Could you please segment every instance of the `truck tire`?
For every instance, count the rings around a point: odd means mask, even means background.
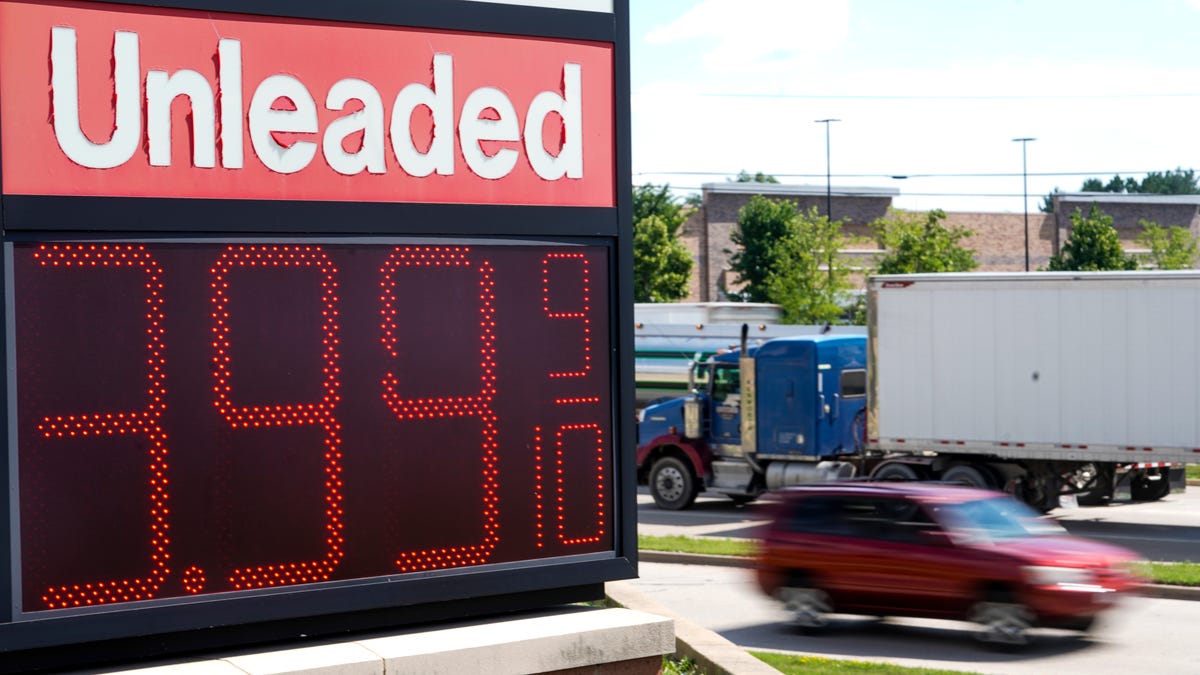
[[[1076,493],[1077,503],[1081,506],[1101,506],[1110,502],[1113,495],[1113,489],[1112,469],[1102,464],[1091,463],[1083,465],[1068,477],[1068,483],[1073,483],[1078,489]],[[1090,480],[1084,480],[1091,475]]]
[[[920,479],[916,469],[906,464],[895,462],[882,465],[871,475],[871,480],[882,481],[916,481]]]
[[[1170,482],[1166,474],[1160,472],[1158,480],[1152,480],[1148,474],[1144,473],[1131,482],[1131,499],[1135,501],[1155,501],[1163,499],[1170,493]]]
[[[649,479],[649,489],[657,507],[668,510],[685,510],[693,504],[698,492],[696,479],[690,468],[682,461],[675,457],[669,456],[658,459],[652,467]]]
[[[942,474],[942,481],[959,484],[971,487],[986,489],[992,489],[996,487],[986,470],[969,464],[959,464],[952,467]]]

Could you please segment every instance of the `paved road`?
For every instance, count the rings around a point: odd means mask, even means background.
[[[1090,635],[1055,631],[1039,631],[1035,643],[1020,653],[996,652],[974,642],[969,624],[946,621],[841,617],[829,630],[814,636],[800,634],[787,626],[787,613],[759,592],[748,569],[657,563],[640,564],[641,579],[630,582],[644,596],[748,649],[778,651],[983,673],[1079,675],[1106,673],[1200,673],[1200,643],[1194,639],[1194,627],[1200,608],[1196,601],[1131,598],[1105,617]]]
[[[1073,534],[1106,541],[1132,549],[1150,560],[1200,562],[1200,487],[1193,487],[1183,494],[1174,494],[1159,502],[1144,503],[1118,502],[1108,506],[1057,510],[1052,514]],[[663,511],[654,506],[652,499],[642,488],[638,496],[638,514],[639,532],[643,534],[753,538],[767,521],[770,505],[767,500],[738,507],[726,498],[701,496],[693,508],[685,511]]]

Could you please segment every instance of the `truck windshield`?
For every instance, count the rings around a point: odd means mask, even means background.
[[[996,497],[956,503],[940,504],[932,508],[935,517],[954,533],[976,541],[999,541],[1038,536],[1062,535],[1066,530],[1053,521],[1043,518],[1030,507],[1009,497]]]

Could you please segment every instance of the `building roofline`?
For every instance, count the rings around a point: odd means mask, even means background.
[[[1178,205],[1200,205],[1200,195],[1183,195],[1163,194],[1091,192],[1063,192],[1055,195],[1055,201],[1073,203],[1079,202],[1088,203],[1096,202],[1101,203],[1108,203]]]
[[[748,182],[714,182],[701,185],[703,192],[735,194],[760,194],[766,196],[823,196],[827,194],[843,197],[863,197],[892,198],[898,196],[901,191],[897,188],[890,188],[855,186],[838,186],[783,184]]]

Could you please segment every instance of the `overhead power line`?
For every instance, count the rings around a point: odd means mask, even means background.
[[[896,198],[919,197],[952,197],[975,198],[1013,198],[1020,199],[1023,197],[1022,193],[988,193],[966,192],[916,192],[902,191]],[[677,185],[673,184],[669,186],[672,190],[685,191],[701,191],[704,187],[700,185]],[[1035,196],[1041,197],[1038,195],[1029,195],[1031,198]]]
[[[1009,178],[1022,176],[1022,172],[980,172],[936,173],[912,173],[896,172],[894,173],[849,173],[831,174],[837,178],[876,178],[895,179],[940,178]],[[1114,175],[1131,176],[1148,174],[1159,170],[1113,171],[1092,170],[1088,171],[1042,172],[1029,172],[1024,175],[1045,177],[1066,176],[1105,176]],[[642,171],[633,173],[634,176],[712,176],[717,177],[736,176],[737,172],[693,171]],[[825,178],[827,174],[770,173],[777,178]]]
[[[1157,92],[1135,93],[1061,94],[1025,94],[1015,95],[993,94],[934,94],[930,95],[898,94],[894,95],[884,94],[875,95],[869,94],[799,94],[777,93],[735,92],[700,92],[698,96],[720,98],[789,99],[826,100],[1014,100],[1022,101],[1031,100],[1092,100],[1168,98],[1187,98],[1200,97],[1200,92]]]

